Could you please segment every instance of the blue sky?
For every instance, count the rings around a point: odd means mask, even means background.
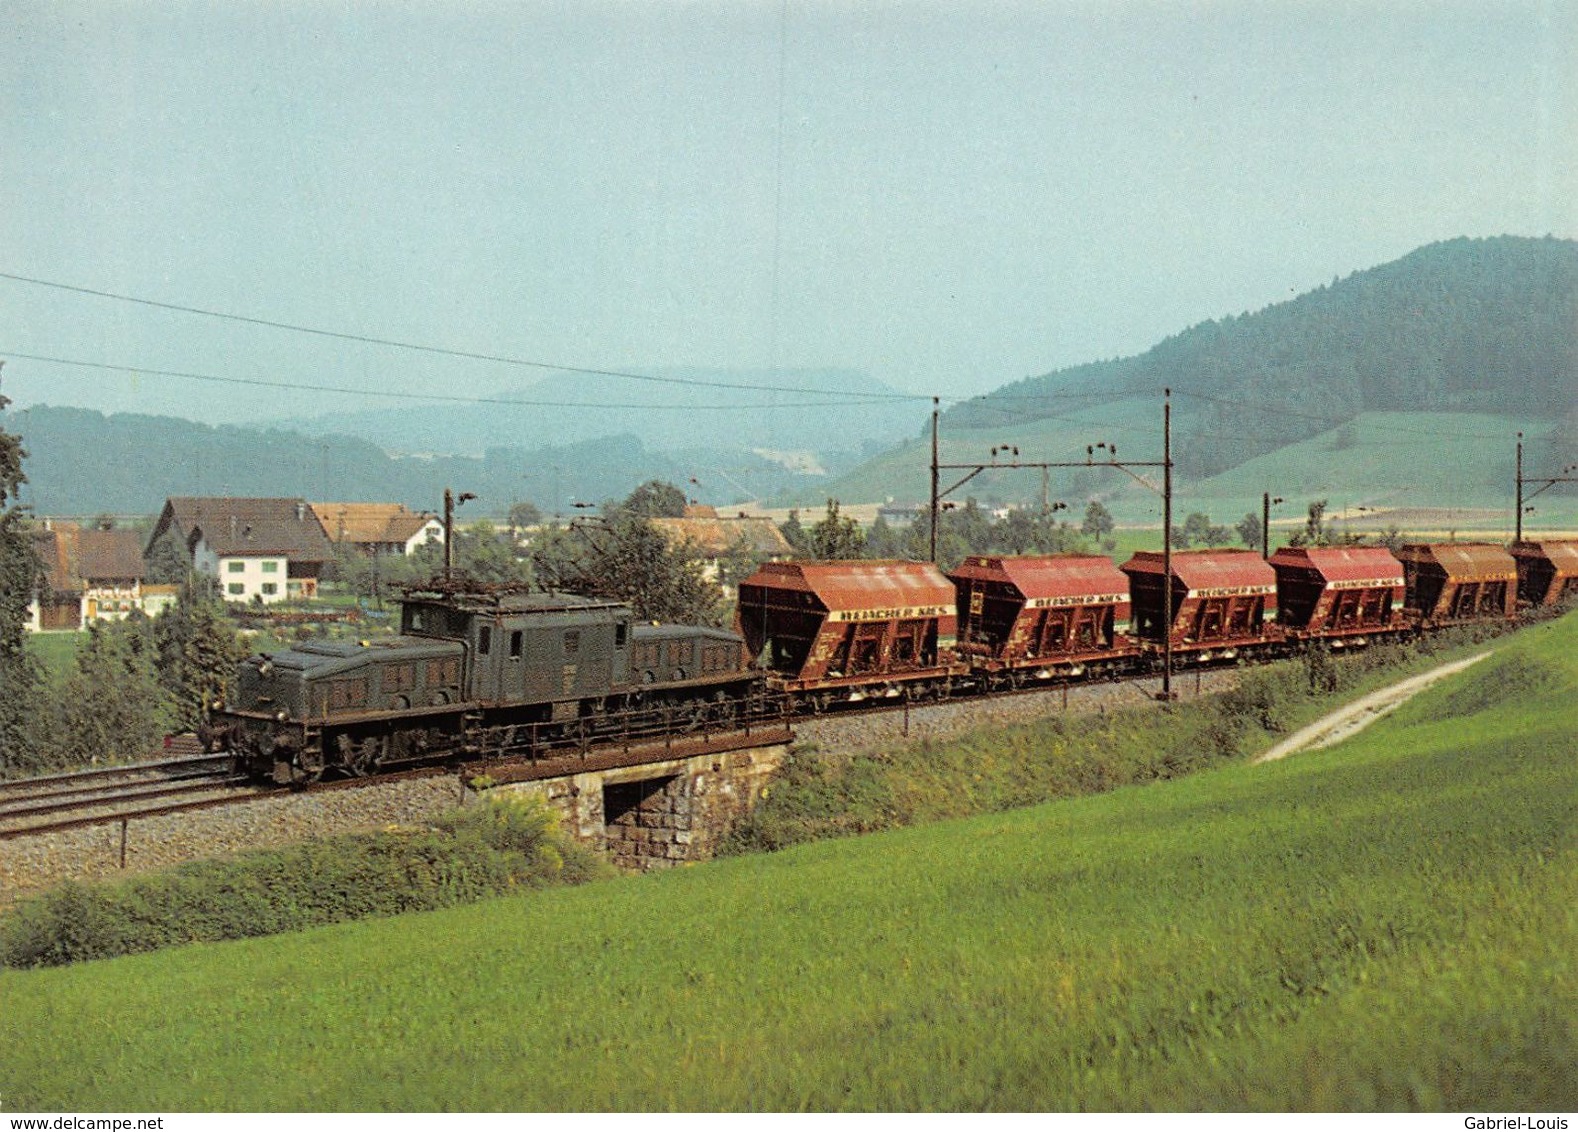
[[[680,367],[860,370],[907,392],[963,397],[1058,367],[1139,351],[1200,320],[1259,308],[1435,241],[1465,235],[1578,235],[1578,3],[996,3],[613,2],[535,3],[130,3],[12,0],[0,45],[0,272],[294,324],[555,364],[660,373]],[[230,386],[29,361],[16,354],[369,390],[485,395],[530,384],[542,370],[430,356],[215,320],[0,278],[0,391],[16,400],[238,421],[368,405],[369,399]]]

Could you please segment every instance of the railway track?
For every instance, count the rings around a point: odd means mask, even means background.
[[[226,755],[202,755],[70,772],[0,783],[0,838],[114,819],[148,815],[255,795],[266,790],[231,772]]]

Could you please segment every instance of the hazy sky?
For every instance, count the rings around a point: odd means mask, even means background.
[[[0,33],[0,272],[282,322],[550,363],[651,372],[677,366],[860,369],[906,391],[962,397],[1053,368],[1133,352],[1200,320],[1258,308],[1437,240],[1464,235],[1578,235],[1578,2],[1387,3],[863,2],[280,3],[231,0],[208,4],[8,0]],[[227,419],[379,403],[72,368],[17,358],[32,354],[152,369],[385,390],[487,393],[532,382],[541,371],[338,342],[0,280],[0,390],[16,400]]]

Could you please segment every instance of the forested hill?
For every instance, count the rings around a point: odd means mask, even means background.
[[[532,500],[548,513],[568,509],[572,502],[622,497],[642,481],[656,476],[683,481],[694,468],[703,482],[688,484],[705,502],[731,503],[732,483],[707,473],[709,454],[654,454],[635,436],[624,435],[534,449],[494,448],[480,456],[392,457],[368,441],[347,437],[305,437],[292,432],[206,425],[173,418],[128,414],[108,416],[86,409],[40,406],[0,415],[0,429],[19,435],[28,454],[22,499],[41,515],[152,514],[172,495],[298,496],[312,499],[401,502],[415,509],[437,510],[446,486],[478,495],[469,511],[502,516],[516,500]],[[791,473],[762,459],[750,467],[740,466],[747,457],[733,457],[733,479],[750,479],[754,471],[772,488],[795,480]]]
[[[1188,474],[1208,475],[1320,432],[1366,411],[1485,411],[1550,419],[1570,414],[1578,400],[1578,241],[1496,236],[1431,244],[1391,263],[1353,274],[1283,304],[1194,326],[1139,356],[1085,365],[1021,381],[948,411],[950,427],[994,427],[1006,420],[1051,416],[1120,396],[1157,395],[1167,385],[1177,394],[1177,413],[1192,420],[1181,432],[1180,464]]]

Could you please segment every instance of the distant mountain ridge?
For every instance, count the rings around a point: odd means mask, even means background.
[[[312,435],[350,435],[370,440],[391,451],[476,455],[494,447],[532,448],[622,434],[638,435],[649,449],[664,451],[695,448],[805,450],[826,454],[858,451],[871,444],[885,445],[913,432],[926,416],[927,405],[861,372],[836,369],[765,371],[691,368],[653,371],[650,381],[628,376],[553,373],[536,382],[490,395],[488,404],[436,404],[326,414],[277,422],[277,426]]]
[[[1370,411],[1477,411],[1551,419],[1571,415],[1578,400],[1578,241],[1505,236],[1443,241],[1254,313],[1205,322],[1170,337],[1143,355],[1074,367],[1014,383],[948,411],[944,425],[951,428],[994,427],[1007,420],[1036,419],[1137,394],[1158,396],[1169,385],[1177,395],[1177,413],[1193,418],[1192,439],[1177,452],[1180,468],[1187,475],[1209,476]]]

